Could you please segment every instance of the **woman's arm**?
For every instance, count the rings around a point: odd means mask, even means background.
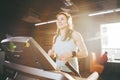
[[[52,48],[48,51],[48,55],[53,59],[57,56],[56,55],[54,51],[54,47],[55,35],[53,38],[53,43]]]
[[[80,33],[76,31],[73,31],[72,36],[75,41],[75,45],[76,44],[78,48],[78,52],[76,54],[77,57],[82,58],[83,58],[88,56],[88,52],[86,46],[82,37]]]

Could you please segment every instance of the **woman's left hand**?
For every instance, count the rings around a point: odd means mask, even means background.
[[[58,59],[63,61],[68,59],[68,58],[72,57],[72,53],[65,53],[60,55],[59,54]]]

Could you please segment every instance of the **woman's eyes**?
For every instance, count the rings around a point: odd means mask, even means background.
[[[66,19],[62,18],[61,19],[57,19],[58,21],[62,21]]]

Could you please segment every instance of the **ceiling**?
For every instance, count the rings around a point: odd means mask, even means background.
[[[96,12],[104,10],[106,10],[118,8],[120,7],[120,0],[1,0],[0,8],[1,14],[0,12],[3,21],[7,21],[19,19],[26,21],[26,22],[35,23],[47,21],[55,19],[55,16],[58,12],[63,10],[68,11],[74,14],[80,14]]]

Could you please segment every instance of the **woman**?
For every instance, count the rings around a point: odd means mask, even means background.
[[[88,53],[84,42],[82,37],[80,33],[74,30],[73,31],[72,19],[71,15],[66,12],[61,12],[56,16],[57,18],[56,24],[57,26],[57,32],[53,39],[53,44],[52,49],[50,49],[48,53],[51,57],[56,59],[56,63],[57,65],[60,69],[61,70],[67,72],[73,72],[64,64],[68,61],[70,61],[70,62],[77,71],[79,72],[78,60],[75,58],[72,57],[75,56],[78,58],[82,58],[87,57]],[[73,53],[74,52],[76,53]]]

